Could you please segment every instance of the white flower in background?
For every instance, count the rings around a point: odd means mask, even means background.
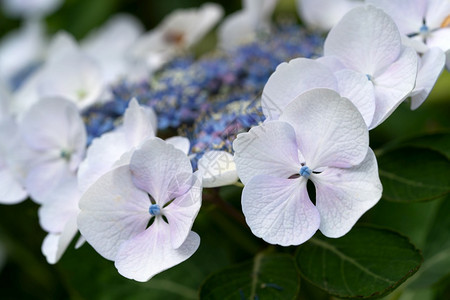
[[[58,97],[67,99],[75,103],[77,107],[81,110],[99,101],[104,89],[104,85],[102,71],[98,63],[92,58],[82,52],[74,38],[65,32],[60,32],[56,34],[48,48],[45,64],[33,73],[13,95],[13,100],[11,103],[11,109],[18,119],[22,119],[25,112],[34,104],[45,98]]]
[[[36,203],[44,203],[55,188],[59,186],[62,182],[75,175],[79,164],[84,157],[86,142],[86,132],[85,127],[78,110],[72,102],[64,99],[45,99],[30,108],[24,117],[20,125],[20,134],[25,147],[29,151],[27,157],[23,157],[27,163],[25,167],[27,171],[25,185],[26,189]]]
[[[217,4],[207,3],[198,8],[184,9],[179,9],[164,18],[161,24],[154,29],[140,37],[138,41],[131,47],[130,55],[135,61],[144,63],[150,72],[159,68],[179,53],[186,50],[195,44],[211,30],[223,16],[223,8]]]
[[[44,240],[41,249],[46,258],[48,263],[55,264],[61,257],[78,231],[77,224],[77,217],[79,212],[78,203],[81,195],[78,189],[77,181],[75,176],[71,176],[66,180],[60,183],[46,198],[46,200],[39,209],[39,222],[41,226],[48,234]]]
[[[353,0],[296,0],[298,12],[302,20],[308,27],[325,32],[330,30],[334,25],[338,23],[345,14],[352,9],[363,4],[363,1]]]
[[[419,46],[425,44],[428,48],[437,47],[441,49],[445,52],[450,50],[450,1],[446,0],[398,0],[394,1],[386,0],[367,0],[367,2],[376,6],[382,9],[392,17],[402,34],[406,35],[415,41],[419,43],[416,50],[423,52],[423,47]]]
[[[20,148],[18,127],[15,121],[9,117],[4,119],[0,119],[0,196],[0,204],[15,204],[27,199],[28,194],[24,187],[24,177],[20,169],[20,166],[17,160],[17,156],[21,153]]]
[[[247,223],[255,235],[270,243],[284,246],[301,244],[310,238],[318,229],[327,237],[340,237],[347,233],[364,213],[379,201],[382,189],[375,156],[368,146],[369,142],[367,127],[360,113],[352,103],[335,92],[327,89],[314,89],[303,94],[287,106],[278,121],[269,121],[253,128],[247,133],[240,134],[234,142],[235,160],[239,177],[245,185],[242,196],[242,207]],[[307,180],[313,181],[316,191],[315,205],[311,202],[307,189]]]
[[[285,107],[303,93],[314,88],[327,88],[337,91],[340,95],[349,99],[358,109],[363,116],[367,126],[371,123],[375,109],[375,102],[372,84],[367,79],[366,75],[344,70],[338,71],[336,76],[331,70],[318,61],[304,58],[292,59],[289,63],[281,63],[270,77],[267,82],[264,88],[261,100],[262,110],[267,120],[277,120]]]
[[[193,174],[189,158],[180,150],[158,138],[154,138],[144,143],[140,149],[134,152],[129,165],[119,167],[102,176],[81,198],[78,225],[81,233],[97,252],[109,260],[113,260],[120,274],[128,278],[140,281],[146,281],[157,274],[188,259],[198,248],[201,239],[191,229],[201,205],[201,181]]]
[[[233,13],[226,18],[219,29],[219,34],[220,46],[224,49],[231,50],[243,43],[253,40],[258,32],[266,32],[270,30],[270,26],[271,24],[270,19],[278,1],[279,0],[243,0],[243,10]]]
[[[218,187],[228,185],[234,184],[238,181],[238,177],[234,160],[233,156],[229,153],[224,151],[219,151],[214,150],[205,152],[198,162],[198,167],[199,173],[202,177],[202,183],[203,187],[208,188]]]
[[[41,62],[44,57],[46,40],[43,25],[39,22],[28,21],[20,28],[10,32],[4,36],[0,43],[0,79],[10,91],[13,87],[11,81],[15,75],[34,64]]]
[[[81,41],[81,47],[82,51],[94,59],[100,64],[105,83],[113,83],[131,71],[127,57],[129,49],[137,40],[139,36],[143,33],[143,27],[139,20],[131,15],[121,14],[112,17],[103,25],[99,28],[90,32],[88,36]]]
[[[433,47],[421,56],[419,56],[419,66],[416,84],[414,89],[409,96],[411,97],[411,109],[413,110],[418,108],[425,100],[428,96],[434,86],[442,71],[445,65],[446,58],[444,52],[440,49],[436,47]]]
[[[41,18],[46,16],[50,14],[60,7],[63,2],[62,0],[2,0],[2,6],[5,12],[9,15],[13,17],[30,18]]]
[[[318,60],[333,70],[339,81],[348,81],[350,77],[364,74],[373,86],[373,92],[375,99],[375,110],[368,129],[374,128],[384,121],[409,94],[414,88],[417,75],[418,59],[414,49],[403,46],[401,36],[396,25],[390,17],[381,10],[369,5],[355,8],[345,15],[339,23],[331,29],[325,41],[324,50],[325,57]]]

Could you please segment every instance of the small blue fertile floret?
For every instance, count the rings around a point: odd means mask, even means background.
[[[157,204],[154,204],[150,205],[149,209],[149,213],[153,216],[157,216],[161,214],[161,210],[159,205]]]

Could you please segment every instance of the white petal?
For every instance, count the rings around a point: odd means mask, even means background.
[[[233,157],[230,153],[223,151],[207,151],[198,162],[198,169],[202,175],[202,179],[203,187],[210,188],[223,186],[232,184],[238,181],[238,177],[236,167]]]
[[[39,222],[42,228],[48,232],[56,233],[58,232],[62,232],[68,221],[77,216],[79,211],[78,204],[81,195],[78,189],[76,177],[73,177],[63,182],[50,193],[46,200],[40,208],[38,212],[39,218]]]
[[[362,115],[367,126],[371,124],[374,115],[375,109],[375,98],[373,84],[368,80],[367,76],[363,74],[349,69],[347,69],[336,72],[335,75],[338,81],[339,91],[340,95],[348,99],[355,105]]]
[[[189,154],[190,146],[190,142],[187,138],[179,136],[173,136],[175,137],[171,137],[165,140],[168,143],[174,146],[175,148],[180,150],[187,155]]]
[[[382,189],[381,183],[378,174],[378,169],[376,159],[373,151],[369,149],[366,158],[360,165],[348,169],[328,168],[319,174],[314,174],[311,178],[316,187],[316,206],[320,214],[320,230],[325,236],[337,238],[345,235],[365,212],[377,203],[381,197]]]
[[[75,53],[70,55],[65,56],[56,63],[50,64],[44,70],[37,87],[40,97],[44,98],[55,97],[62,97],[70,100],[76,104],[79,109],[83,109],[97,102],[103,91],[104,85],[101,70],[97,63],[89,57],[80,53]]]
[[[29,146],[36,150],[59,149],[78,153],[80,152],[84,153],[86,141],[86,132],[85,127],[77,108],[74,104],[69,101],[62,99],[46,99],[32,106],[25,116],[22,122],[21,127],[22,134]]]
[[[423,20],[427,9],[427,0],[394,0],[396,1],[388,0],[366,0],[366,3],[371,4],[378,7],[382,9],[393,18],[397,25],[401,33],[406,34],[417,33],[420,29],[423,24]]]
[[[67,248],[78,231],[76,221],[76,216],[68,221],[66,225],[61,233],[49,233],[44,240],[41,249],[42,253],[46,256],[47,261],[49,264],[53,264],[57,263]]]
[[[429,27],[434,29],[435,28],[443,27],[442,24],[443,24],[445,19],[449,17],[450,13],[450,1],[446,0],[428,0],[427,3],[428,1],[427,11],[425,16],[426,23]]]
[[[336,79],[332,72],[326,67],[320,63],[314,60],[303,58],[292,59],[289,63],[283,63],[279,65],[274,73],[270,77],[264,88],[261,103],[262,109],[264,114],[268,120],[277,119],[287,105],[301,94],[309,90],[322,87],[337,90],[338,88]]]
[[[220,47],[225,50],[230,51],[234,49],[240,45],[253,40],[256,34],[255,25],[255,20],[252,20],[247,12],[243,11],[238,11],[228,16],[222,24],[219,29],[219,33]]]
[[[66,162],[62,160],[54,160],[46,163],[41,163],[32,167],[27,174],[25,185],[26,189],[33,200],[37,203],[42,204],[46,202],[50,199],[53,192],[60,184],[74,175],[70,170]]]
[[[329,166],[342,167],[348,167],[359,164],[364,158],[367,152],[369,140],[367,127],[362,116],[355,106],[347,99],[342,97],[334,91],[327,89],[314,89],[301,95],[294,101],[288,105],[283,113],[280,117],[280,121],[288,122],[295,129],[297,140],[298,148],[305,159],[307,166],[312,169]]]
[[[18,181],[9,169],[4,168],[0,170],[0,204],[16,204],[21,202],[27,198],[27,192],[24,188]]]
[[[427,37],[426,43],[428,47],[437,47],[441,48],[444,52],[450,50],[450,28],[446,27],[435,31],[431,33],[429,37]]]
[[[324,52],[325,56],[332,55],[336,55],[347,67],[358,71],[364,74],[373,75],[376,71],[384,68],[388,66],[397,59],[400,54],[402,49],[401,38],[396,25],[390,17],[381,10],[371,6],[362,6],[354,9],[347,13],[337,25],[331,30],[326,39],[324,47]]]
[[[47,50],[47,56],[46,65],[59,63],[65,57],[79,53],[79,48],[76,39],[72,35],[64,31],[60,31],[56,33],[51,41],[49,46]]]
[[[413,110],[418,108],[425,100],[428,96],[434,86],[442,71],[445,65],[445,59],[446,61],[445,53],[441,49],[434,47],[424,54],[419,60],[419,69],[416,82],[416,85],[410,96],[411,96],[411,109]]]
[[[140,149],[136,150],[131,158],[130,167],[133,181],[136,186],[150,194],[155,199],[156,203],[162,206],[169,201],[183,194],[190,189],[193,183],[192,168],[189,158],[183,152],[164,141],[158,138],[154,138],[145,142]]]
[[[94,139],[92,143],[87,150],[87,155],[80,165],[77,173],[79,188],[81,192],[85,191],[99,178],[113,168],[114,164],[121,158],[123,154],[130,150],[129,146],[122,131],[114,131],[103,134],[101,137]]]
[[[154,224],[146,230],[132,239],[123,243],[115,260],[115,265],[121,275],[130,279],[143,282],[147,281],[155,275],[184,261],[190,257],[197,249],[200,243],[200,238],[195,232],[190,232],[186,240],[179,248],[175,249],[171,246],[169,239],[169,225],[160,219],[156,224]]]
[[[414,88],[417,75],[418,60],[416,52],[411,48],[405,48],[398,60],[387,68],[382,74],[375,76],[373,80],[374,84],[376,103],[375,114],[369,129],[373,129],[385,120],[409,94]]]
[[[331,29],[335,24],[337,24],[346,13],[353,8],[360,5],[359,1],[339,0],[297,0],[297,8],[302,20],[311,28],[316,29],[323,31],[327,31]]]
[[[183,195],[173,200],[172,202],[162,209],[162,214],[167,217],[170,229],[170,238],[172,247],[175,249],[179,248],[184,243],[190,232],[195,219],[200,209],[202,200],[202,186],[201,180],[195,178],[195,183],[189,191]]]
[[[144,231],[151,216],[148,210],[151,203],[147,193],[135,187],[131,179],[129,166],[121,166],[105,174],[85,192],[81,199],[79,204],[81,211],[78,217],[78,226],[81,233],[95,250],[107,259],[114,260],[117,254],[119,246],[125,241]]]
[[[155,112],[150,107],[140,106],[136,99],[134,98],[130,100],[129,105],[124,115],[124,122],[123,127],[124,133],[129,145],[136,147],[140,145],[143,141],[147,139],[155,136],[156,130],[157,118]]]
[[[294,174],[298,173],[301,167],[301,163],[299,160],[298,148],[294,129],[288,123],[277,121],[269,121],[253,128],[247,133],[243,133],[239,134],[233,143],[233,148],[235,152],[234,159],[239,177],[245,185],[256,175],[267,174],[283,178],[287,178]]]
[[[319,227],[320,217],[317,210],[310,200],[306,188],[306,182],[303,178],[297,179],[288,179],[273,177],[265,175],[261,175],[253,178],[245,185],[242,196],[242,209],[248,224],[254,235],[262,238],[267,242],[273,244],[278,244],[283,246],[298,245],[312,237]]]

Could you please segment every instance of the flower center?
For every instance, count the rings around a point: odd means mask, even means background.
[[[308,179],[312,172],[312,170],[307,166],[302,166],[299,172],[300,176],[305,177],[307,179]]]
[[[420,34],[425,35],[427,35],[429,33],[429,29],[427,25],[423,24],[420,28],[419,30]]]
[[[367,79],[370,81],[374,80],[373,79],[372,75],[368,74],[366,74]]]
[[[154,204],[150,205],[149,209],[149,213],[153,216],[157,216],[161,214],[161,210],[159,205],[157,204]]]
[[[65,160],[68,161],[71,159],[71,152],[67,150],[61,150],[60,153],[60,157]]]

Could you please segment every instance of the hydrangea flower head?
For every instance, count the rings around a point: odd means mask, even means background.
[[[144,143],[141,148],[134,152],[130,164],[116,168],[103,176],[85,193],[80,201],[81,212],[78,218],[79,229],[88,242],[104,257],[114,261],[119,273],[126,277],[139,281],[146,281],[158,273],[184,261],[196,251],[200,242],[199,236],[190,230],[201,205],[201,183],[193,171],[187,155],[159,138],[154,138]]]
[[[301,95],[286,107],[279,120],[266,122],[253,128],[247,133],[239,134],[233,145],[235,152],[234,157],[239,177],[245,185],[242,196],[242,208],[248,224],[255,235],[270,243],[286,246],[300,244],[306,241],[319,229],[327,237],[339,237],[347,233],[363,213],[375,204],[381,198],[381,188],[375,156],[368,146],[368,132],[362,116],[351,102],[330,89],[314,89]],[[316,190],[316,206],[309,197],[307,187],[308,179],[314,183]]]

